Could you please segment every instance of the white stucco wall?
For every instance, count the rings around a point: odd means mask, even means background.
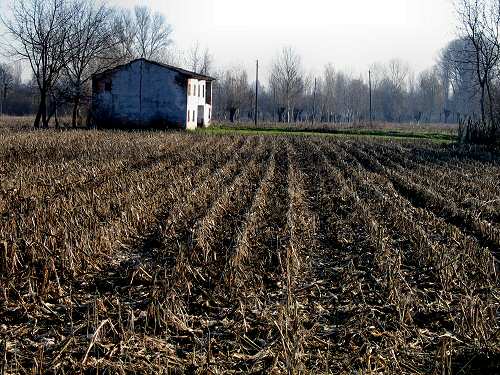
[[[187,102],[187,109],[188,113],[185,120],[189,120],[187,128],[191,129],[195,129],[198,125],[199,106],[203,106],[203,117],[202,121],[204,126],[209,126],[211,121],[210,115],[211,117],[211,105],[206,104],[207,92],[207,85],[206,81],[202,80],[192,79],[188,79]]]

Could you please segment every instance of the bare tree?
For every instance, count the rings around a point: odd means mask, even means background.
[[[93,74],[103,70],[116,63],[117,58],[108,52],[117,45],[118,41],[113,31],[111,19],[112,11],[104,5],[96,3],[94,0],[80,0],[75,13],[72,18],[71,27],[71,41],[73,49],[67,64],[64,68],[65,76],[68,82],[69,90],[68,95],[73,105],[72,114],[72,126],[76,128],[79,115],[79,110],[81,102],[86,96],[85,89]]]
[[[271,70],[270,85],[275,90],[277,99],[280,99],[286,111],[286,120],[289,124],[292,118],[292,113],[296,100],[299,98],[304,86],[302,62],[300,56],[290,47],[284,47],[273,63]]]
[[[395,88],[399,91],[405,91],[407,83],[407,79],[409,75],[410,69],[409,65],[401,60],[397,59],[393,59],[389,61],[387,68],[388,77]]]
[[[332,122],[334,119],[334,114],[337,109],[335,106],[335,99],[336,95],[335,88],[336,73],[334,68],[332,64],[328,64],[324,70],[322,84],[322,108],[323,116],[327,122]]]
[[[386,65],[379,62],[376,63],[370,65],[372,86],[375,90],[388,75],[387,67]]]
[[[191,71],[195,72],[200,74],[209,75],[212,69],[213,58],[208,48],[202,50],[198,42],[188,51],[187,60],[186,64]]]
[[[302,89],[299,96],[296,99],[293,111],[293,122],[301,122],[313,115],[313,101],[315,89],[315,76],[311,73],[307,73],[309,74],[304,75]]]
[[[202,63],[198,72],[201,74],[206,75],[210,75],[212,70],[213,61],[213,57],[208,48],[206,48],[203,54]]]
[[[391,89],[391,93],[393,105],[393,111],[395,119],[401,123],[403,115],[405,113],[406,97],[408,86],[408,78],[410,74],[410,68],[409,64],[399,59],[393,59],[389,61],[387,70],[389,74],[388,78],[392,85]]]
[[[409,86],[408,79],[410,76],[410,69],[408,64],[398,59],[393,59],[384,64],[379,63],[371,65],[371,72],[373,92],[373,107],[375,116],[387,121],[402,121],[404,116],[407,111],[407,98]]]
[[[217,85],[222,89],[218,92],[223,96],[218,99],[229,114],[229,120],[234,123],[242,107],[250,103],[252,96],[252,91],[249,85],[247,72],[243,69],[235,67],[228,70],[223,74],[221,80]]]
[[[173,44],[171,46],[164,51],[161,55],[158,60],[159,61],[166,64],[176,66],[182,66],[186,64],[184,52]]]
[[[40,93],[40,103],[34,123],[35,128],[40,127],[40,121],[43,127],[48,127],[48,109],[47,104],[50,92],[67,63],[72,47],[70,43],[70,28],[71,20],[74,15],[74,7],[70,8],[66,0],[16,0],[12,9],[12,18],[3,21],[13,40],[10,46],[12,53],[28,61]]]
[[[500,2],[492,0],[456,0],[456,7],[459,19],[461,25],[460,30],[462,37],[468,40],[472,50],[462,56],[469,58],[468,62],[474,64],[477,82],[480,93],[480,100],[481,120],[484,125],[488,122],[493,126],[495,122],[493,111],[493,97],[491,84],[493,71],[498,64],[500,56],[499,34],[500,30]],[[486,95],[488,98],[488,117],[486,113]]]
[[[418,82],[420,95],[420,103],[422,112],[426,115],[426,119],[428,122],[432,121],[433,115],[442,108],[444,101],[444,91],[442,83],[439,76],[439,71],[435,68],[429,69],[421,73],[418,78]]]
[[[167,23],[165,17],[160,13],[152,13],[149,7],[143,6],[137,6],[134,8],[136,32],[135,37],[135,47],[137,56],[148,59],[158,59],[164,51],[171,43],[171,35],[173,31],[172,27]]]
[[[480,113],[479,104],[479,95],[475,60],[473,52],[474,48],[468,38],[462,38],[451,41],[442,51],[439,56],[437,65],[443,82],[445,113],[445,117],[449,116],[449,111],[455,113],[457,122],[461,120],[466,116],[474,116],[475,113]]]
[[[136,6],[132,12],[127,9],[119,9],[115,11],[113,23],[114,36],[120,41],[112,50],[114,55],[124,61],[136,58],[143,58],[157,60],[164,60],[172,41],[171,37],[173,30],[170,24],[168,24],[164,16],[159,12],[154,13],[146,6]]]
[[[116,9],[114,13],[112,24],[113,33],[119,42],[108,52],[118,60],[123,63],[131,59],[136,58],[135,41],[137,30],[134,18],[130,10],[120,9]]]
[[[13,70],[8,64],[0,63],[0,116],[2,116],[4,112],[8,92],[12,89],[15,79],[14,75]]]
[[[349,80],[346,95],[347,115],[350,122],[362,120],[367,111],[368,99],[369,91],[368,87],[361,78],[356,78]]]
[[[347,105],[347,90],[348,86],[349,78],[345,73],[341,72],[337,72],[334,83],[334,106],[337,112],[335,121],[346,121]]]

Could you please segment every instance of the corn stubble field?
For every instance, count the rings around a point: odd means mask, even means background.
[[[426,143],[379,141],[366,138],[221,136],[197,134],[77,131],[71,132],[3,132],[0,146],[0,373],[150,373],[198,373],[347,374],[356,373],[419,374],[498,373],[500,356],[498,260],[500,244],[500,156],[484,149]]]

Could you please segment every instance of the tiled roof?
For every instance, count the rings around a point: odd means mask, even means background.
[[[162,67],[170,70],[175,71],[189,78],[197,79],[199,80],[214,81],[215,78],[204,75],[173,66],[142,58],[140,58],[131,61],[125,64],[119,65],[115,67],[108,69],[93,76],[95,78],[105,75],[113,71],[119,70],[134,63],[138,61],[142,61]]]

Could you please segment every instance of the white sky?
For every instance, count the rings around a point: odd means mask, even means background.
[[[364,73],[372,63],[388,61],[392,58],[399,58],[408,62],[415,71],[421,71],[433,65],[440,49],[455,36],[456,29],[455,14],[451,0],[235,0],[108,0],[109,5],[131,7],[138,4],[147,5],[163,13],[174,28],[174,39],[178,48],[187,50],[199,41],[200,47],[208,47],[215,58],[215,65],[223,67],[238,65],[246,67],[252,77],[256,58],[260,60],[264,76],[278,50],[285,46],[292,46],[300,53],[306,70],[319,74],[325,64],[332,62],[336,68],[355,74]],[[0,13],[3,6],[8,0],[0,0]]]
[[[319,73],[327,62],[331,62],[338,68],[355,74],[364,73],[372,63],[386,61],[392,58],[400,58],[410,63],[414,70],[420,71],[433,65],[440,49],[456,35],[455,16],[452,0],[236,0],[110,0],[114,5],[131,6],[143,3],[163,12],[175,30],[174,39],[179,48],[187,49],[198,41],[200,45],[209,47],[218,65],[227,66],[235,64],[245,66],[251,73],[254,69],[255,60],[259,59],[265,73],[276,53],[284,46],[292,46],[301,54],[306,70]]]

